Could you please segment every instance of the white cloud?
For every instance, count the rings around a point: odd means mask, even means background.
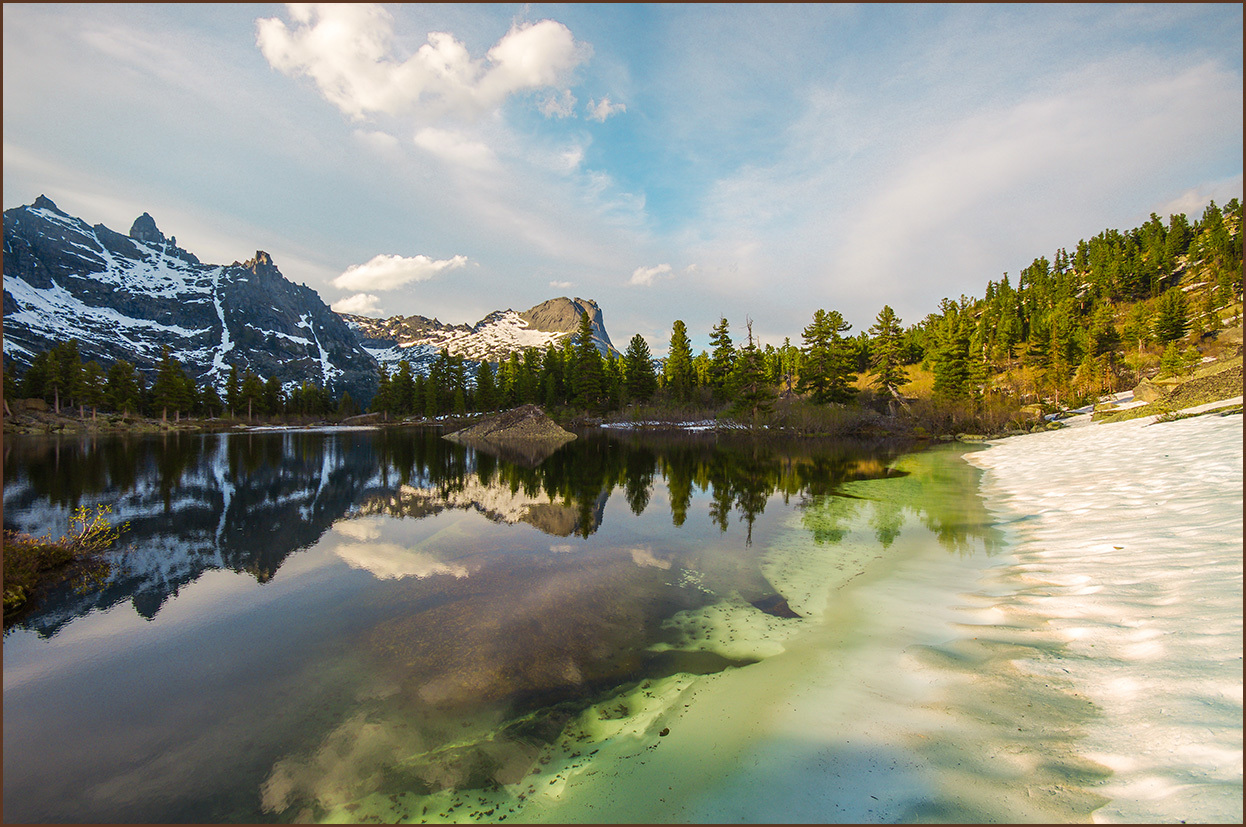
[[[478,170],[487,170],[496,167],[496,157],[492,150],[482,142],[471,139],[461,133],[431,127],[427,127],[418,131],[414,137],[415,144],[438,157],[460,166]]]
[[[546,117],[566,118],[573,114],[577,100],[569,89],[564,89],[559,92],[550,91],[539,98],[538,110]]]
[[[626,105],[622,104],[612,104],[608,96],[605,96],[599,101],[590,100],[587,107],[589,120],[595,120],[599,122],[603,122],[609,117],[622,112],[626,112]]]
[[[1243,176],[1239,174],[1227,179],[1196,187],[1187,190],[1177,197],[1167,202],[1153,211],[1165,221],[1172,214],[1183,214],[1192,219],[1201,217],[1203,211],[1213,199],[1221,208],[1229,200],[1235,197],[1241,199],[1243,191]]]
[[[395,153],[399,148],[399,142],[397,138],[387,132],[370,130],[355,130],[354,135],[359,141],[379,153],[387,155]]]
[[[450,259],[435,260],[423,255],[408,257],[381,254],[362,265],[352,265],[332,282],[335,287],[350,290],[390,290],[411,282],[427,281],[446,269],[456,269],[464,266],[469,262],[465,256],[457,255]]]
[[[669,274],[672,269],[668,263],[663,263],[652,267],[638,267],[633,273],[629,281],[629,285],[635,285],[648,286],[652,284],[655,278]]]
[[[381,312],[379,304],[379,297],[373,294],[363,293],[359,293],[333,303],[330,307],[334,312],[358,315],[379,315]]]
[[[548,286],[558,289],[568,289],[574,286],[574,283],[569,281],[550,281]]]
[[[376,4],[288,4],[291,26],[276,17],[256,20],[256,43],[271,66],[289,76],[308,76],[325,99],[356,120],[372,113],[395,115],[410,112],[475,116],[496,109],[510,95],[525,91],[564,87],[572,70],[590,56],[592,47],[576,42],[568,27],[554,20],[515,24],[487,53],[484,59],[473,58],[464,44],[448,33],[432,31],[414,55],[401,59],[393,54],[393,21],[390,13]]]

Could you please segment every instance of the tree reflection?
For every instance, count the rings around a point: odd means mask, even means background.
[[[743,525],[743,546],[752,545],[754,525],[774,496],[803,508],[802,521],[816,543],[840,542],[863,502],[849,498],[845,484],[873,480],[891,495],[851,494],[875,499],[869,517],[876,539],[887,548],[900,533],[906,513],[916,513],[947,548],[967,550],[982,539],[985,520],[977,495],[974,471],[966,462],[920,467],[911,481],[894,466],[903,449],[895,445],[678,433],[583,433],[535,465],[447,441],[434,429],[404,429],[340,433],[280,432],[55,438],[18,437],[5,441],[5,527],[40,534],[60,527],[43,523],[77,506],[108,502],[132,526],[127,538],[139,550],[99,595],[60,595],[51,603],[61,618],[127,598],[152,613],[180,586],[210,568],[228,568],[267,583],[291,553],[314,544],[337,520],[354,515],[379,514],[418,520],[449,508],[471,508],[498,522],[523,521],[552,536],[592,536],[600,527],[608,500],[617,491],[630,513],[640,515],[652,506],[655,486],[664,483],[672,526],[683,527],[690,517],[706,520],[725,534],[735,522]],[[957,503],[933,508],[921,500],[937,488]],[[689,513],[700,498],[705,517]]]

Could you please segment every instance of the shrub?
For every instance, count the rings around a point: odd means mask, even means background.
[[[7,531],[3,534],[3,573],[4,583],[3,602],[5,615],[24,607],[37,586],[72,564],[87,562],[111,546],[130,525],[125,523],[115,527],[110,520],[111,506],[99,505],[94,510],[83,507],[76,509],[70,517],[67,531],[54,541],[49,535],[37,538],[30,535]],[[87,575],[99,575],[99,571],[87,571]]]

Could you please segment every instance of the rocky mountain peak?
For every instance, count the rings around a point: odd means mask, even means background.
[[[36,209],[45,209],[63,215],[65,214],[58,208],[54,202],[45,195],[42,194],[33,202],[32,207]]]
[[[261,250],[257,250],[254,258],[248,260],[239,266],[254,273],[258,274],[262,271],[276,271],[277,269],[270,256],[267,252]]]
[[[129,231],[129,237],[139,241],[158,244],[165,242],[165,237],[158,229],[154,219],[145,211],[141,216],[135,219]]]

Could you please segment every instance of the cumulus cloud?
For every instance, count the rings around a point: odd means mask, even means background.
[[[256,45],[272,67],[291,77],[307,76],[325,99],[356,120],[372,113],[393,115],[416,111],[474,116],[496,109],[511,94],[550,88],[566,94],[554,98],[554,113],[565,104],[570,72],[592,54],[589,45],[576,42],[568,27],[554,20],[516,23],[482,58],[473,58],[464,44],[446,32],[430,32],[424,45],[404,60],[393,53],[393,15],[376,4],[287,4],[291,25],[276,17],[256,20]]]
[[[562,281],[552,280],[548,283],[550,287],[558,289],[568,289],[574,286],[574,283],[569,281]]]
[[[350,290],[390,290],[411,282],[425,281],[445,270],[461,268],[469,262],[465,256],[457,255],[450,259],[435,260],[423,255],[408,257],[381,254],[362,265],[352,265],[332,282],[335,287]]]
[[[496,163],[496,157],[491,149],[482,142],[473,140],[460,133],[431,127],[418,130],[414,138],[415,145],[445,160],[464,167],[480,170],[492,169]]]
[[[672,269],[668,263],[663,263],[652,267],[638,267],[633,273],[628,283],[635,286],[648,286],[652,284],[655,278],[669,274]]]
[[[607,95],[599,101],[590,99],[588,106],[588,119],[603,122],[611,116],[622,112],[626,112],[626,105],[620,103],[616,104],[612,103]]]
[[[331,308],[334,312],[358,315],[367,315],[380,314],[379,298],[375,295],[366,293],[358,293],[331,304]]]

